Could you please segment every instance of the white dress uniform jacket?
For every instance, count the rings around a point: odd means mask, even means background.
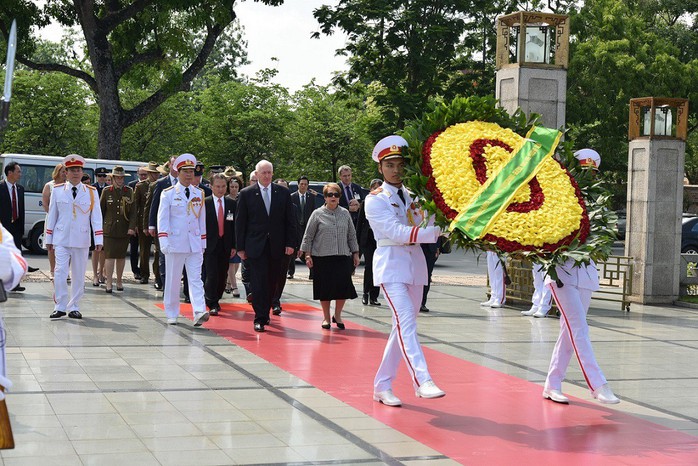
[[[90,227],[92,227],[95,245],[103,245],[103,226],[102,215],[99,203],[99,197],[95,188],[82,183],[76,184],[77,194],[73,199],[72,183],[62,183],[54,186],[51,196],[46,231],[45,243],[72,248],[90,248]]]
[[[373,260],[374,285],[378,286],[383,283],[404,283],[424,286],[429,281],[425,257],[419,243],[435,243],[441,233],[441,229],[433,225],[433,219],[430,219],[430,226],[420,227],[424,218],[421,210],[415,206],[409,193],[404,187],[400,188],[406,201],[404,205],[397,193],[398,188],[385,183],[381,187],[374,191],[366,198],[365,205],[366,216],[374,233],[377,245]]]
[[[161,251],[166,254],[171,253],[178,253],[203,252],[206,246],[206,219],[204,201],[204,195],[202,190],[192,185],[189,186],[190,194],[188,200],[185,194],[185,187],[178,184],[162,191],[157,217],[158,233]]]
[[[3,282],[5,290],[10,290],[16,286],[27,271],[28,266],[14,242],[13,237],[10,233],[4,226],[0,225],[0,278]]]
[[[595,264],[592,260],[589,265],[585,265],[575,266],[574,261],[570,259],[563,264],[556,267],[557,274],[559,279],[563,284],[573,286],[585,290],[596,291],[600,288],[598,272]],[[545,284],[548,285],[556,282],[546,275]]]

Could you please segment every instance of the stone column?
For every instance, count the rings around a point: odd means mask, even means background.
[[[557,129],[565,126],[567,69],[551,69],[515,64],[501,69],[496,72],[496,98],[500,100],[500,104],[508,113],[512,114],[520,107],[526,114],[537,113],[541,115],[541,125]]]
[[[678,299],[683,193],[686,117],[688,112],[687,101],[683,99],[644,98],[631,100],[629,136],[629,145],[625,255],[634,258],[634,269],[632,277],[632,301],[649,304],[670,303]],[[655,111],[658,117],[662,109],[670,109],[671,118],[655,118]],[[658,129],[665,119],[670,123]]]

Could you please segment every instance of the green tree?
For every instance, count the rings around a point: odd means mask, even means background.
[[[375,164],[371,163],[370,155],[374,144],[367,130],[365,110],[355,108],[335,94],[331,94],[328,89],[311,83],[295,94],[293,100],[295,110],[293,121],[289,129],[289,140],[291,149],[287,154],[285,165],[294,176],[304,174],[313,179],[325,181],[336,181],[338,167],[345,164],[352,167],[356,182],[366,185],[375,174]]]
[[[280,163],[286,147],[286,136],[287,126],[292,117],[287,89],[270,82],[274,74],[273,70],[262,71],[258,78],[247,83],[232,81],[215,83],[203,91],[198,99],[197,112],[191,117],[195,119],[195,140],[191,144],[192,152],[203,159],[208,164],[233,165],[246,175],[250,173],[258,161],[265,158],[274,163],[276,175],[285,176],[283,167]]]
[[[97,120],[97,113],[94,105],[89,103],[90,92],[84,84],[66,75],[50,75],[28,70],[16,72],[13,88],[11,115],[8,126],[0,136],[0,152],[9,152],[63,156],[73,152],[93,157],[97,148],[93,143]]]
[[[329,34],[338,29],[343,31],[349,36],[346,46],[338,52],[349,56],[349,71],[337,79],[336,83],[346,88],[356,83],[369,84],[376,81],[384,87],[384,93],[376,97],[379,104],[395,110],[392,126],[401,127],[406,120],[420,115],[430,99],[444,92],[444,85],[455,75],[462,74],[456,60],[458,45],[465,29],[465,19],[474,5],[471,0],[438,1],[432,0],[345,0],[334,6],[324,6],[313,12],[320,25],[320,32],[313,35]]]
[[[80,0],[47,0],[42,8],[30,0],[6,0],[0,6],[0,29],[7,38],[11,18],[18,18],[19,38],[18,62],[33,69],[44,71],[58,71],[83,80],[94,93],[99,110],[98,156],[102,158],[120,159],[121,140],[124,129],[143,119],[173,94],[189,89],[194,79],[203,69],[219,38],[236,17],[233,7],[236,0]],[[34,61],[30,58],[34,43],[31,30],[35,27],[40,28],[55,20],[64,26],[77,27],[81,30],[89,65],[85,69],[64,63]],[[124,79],[133,82],[142,82],[143,88],[152,90],[144,99],[127,108],[121,100]],[[280,5],[284,0],[257,0],[270,5]],[[198,47],[191,48],[191,43],[199,43]]]

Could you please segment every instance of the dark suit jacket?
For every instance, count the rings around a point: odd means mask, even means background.
[[[100,186],[98,182],[96,182],[91,185],[96,188],[98,192],[98,197],[102,198],[101,197],[101,196],[103,189],[107,187],[107,184],[101,187]]]
[[[149,213],[149,220],[148,224],[150,228],[154,226],[157,230],[157,217],[160,201],[160,197],[163,190],[168,188],[172,185],[169,174],[168,175],[156,181],[152,196],[152,201]]]
[[[282,258],[285,254],[284,247],[295,248],[297,243],[295,218],[289,190],[272,182],[271,187],[271,199],[270,214],[267,214],[259,184],[247,187],[240,191],[237,201],[237,217],[235,223],[237,250],[243,251],[251,258],[262,257],[267,241],[269,241],[271,258]]]
[[[219,237],[217,211],[218,207],[214,198],[211,196],[205,198],[206,218],[206,253],[214,253],[218,244],[221,240]],[[223,198],[224,218],[224,235],[222,239],[224,250],[229,251],[235,247],[235,223],[236,201],[226,196]],[[232,214],[233,220],[225,220]]]
[[[357,224],[356,226],[357,238],[359,245],[362,251],[372,251],[376,249],[377,245],[373,233],[365,214],[364,204],[359,208]]]
[[[298,220],[298,224],[303,227],[299,230],[301,235],[304,233],[304,230],[312,213],[316,208],[316,200],[317,196],[309,192],[310,191],[306,192],[306,196],[305,209],[301,212],[300,193],[297,191],[291,194],[291,199],[293,203],[297,206],[299,215]]]
[[[212,190],[209,186],[202,183],[200,183],[198,187],[198,188],[202,190],[204,194],[204,197],[207,198],[212,196]]]
[[[355,183],[351,183],[350,188],[353,194],[353,198],[358,200],[359,202],[363,202],[364,198],[362,189],[359,185]],[[342,191],[342,195],[339,200],[339,205],[347,209],[349,208],[349,199],[347,199],[345,190],[343,185],[340,181],[338,183]],[[350,212],[355,227],[358,219],[358,211],[356,212]]]
[[[135,191],[136,184],[140,181],[137,177],[136,179],[131,181],[126,185],[130,187]]]
[[[24,231],[25,216],[24,193],[24,187],[16,183],[18,211],[18,216],[17,221],[12,222],[12,201],[10,193],[8,189],[8,184],[6,180],[0,181],[0,222],[13,236],[16,245],[21,243],[22,238]]]

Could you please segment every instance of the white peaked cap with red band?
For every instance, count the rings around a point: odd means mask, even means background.
[[[178,171],[184,168],[190,168],[195,169],[197,161],[194,155],[188,153],[184,153],[177,157],[174,163],[175,170]]]
[[[397,135],[390,135],[380,140],[373,149],[372,157],[374,161],[379,163],[383,160],[394,158],[404,157],[403,151],[408,145],[407,141],[402,137]]]
[[[85,159],[81,156],[76,154],[71,154],[63,158],[63,164],[65,168],[78,167],[83,167],[85,163]]]
[[[581,166],[586,167],[597,169],[599,168],[601,162],[601,158],[598,152],[592,149],[586,148],[574,152],[574,156],[579,160]]]

